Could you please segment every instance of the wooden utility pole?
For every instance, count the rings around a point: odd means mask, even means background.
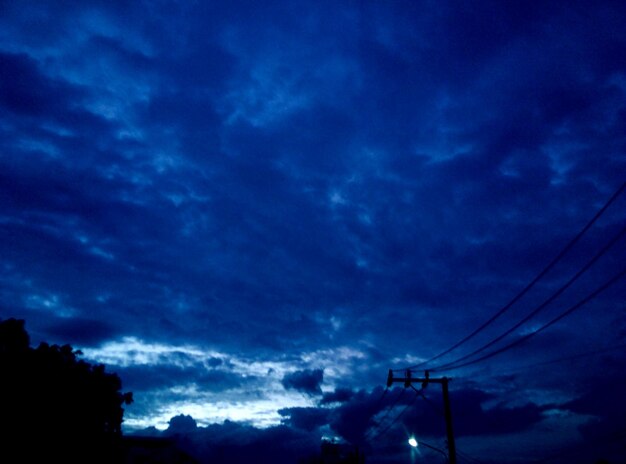
[[[414,383],[421,383],[423,389],[430,383],[442,384],[442,388],[444,407],[444,412],[446,423],[448,454],[449,464],[456,464],[456,450],[453,431],[451,410],[450,405],[448,386],[449,378],[445,377],[439,378],[429,378],[429,371],[425,371],[425,375],[424,378],[414,378],[410,370],[405,371],[404,377],[394,377],[392,369],[390,369],[388,374],[387,383],[387,387],[391,387],[394,382],[403,382],[406,389]]]

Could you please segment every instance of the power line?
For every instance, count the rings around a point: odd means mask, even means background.
[[[417,391],[415,395],[412,399],[401,411],[388,425],[388,426],[383,429],[378,433],[370,437],[370,440],[373,440],[379,438],[388,432],[391,428],[404,414],[415,402],[418,397]],[[404,388],[402,391],[404,392]]]
[[[621,350],[626,350],[626,344],[621,344],[619,345],[611,346],[590,351],[574,354],[570,356],[553,359],[511,368],[509,369],[505,369],[505,372],[509,372],[530,369],[534,369],[541,366],[576,360],[595,356],[612,351]]]
[[[427,404],[438,414],[442,417],[446,418],[446,413],[438,406],[429,399],[426,396],[422,390],[421,389],[418,393],[426,403]]]
[[[383,417],[379,421],[378,425],[374,428],[367,432],[363,438],[366,440],[373,438],[374,437],[368,437],[376,428],[380,428],[381,425],[389,415],[393,409],[397,404],[403,395],[406,389],[401,389],[399,394],[398,394],[393,402],[386,408],[387,410]],[[382,396],[379,400],[379,405],[382,400]],[[389,389],[388,386],[385,391],[386,393]],[[384,398],[385,393],[383,393]]]
[[[389,391],[389,387],[387,386],[384,390],[383,392],[376,403],[375,407],[373,409],[375,415],[376,413],[382,403],[383,400],[386,396]],[[394,407],[399,400],[403,393],[403,391],[401,391],[396,399],[394,403]],[[363,438],[366,439],[368,434],[372,432],[370,430],[365,434]],[[390,410],[391,409],[389,409],[383,418],[384,419],[389,414]]]
[[[449,460],[450,464],[456,464],[455,440],[453,431],[452,416],[449,395],[449,383],[451,379],[446,377],[438,378],[431,378],[427,370],[423,378],[413,378],[410,370],[406,370],[403,377],[395,377],[391,368],[388,373],[387,384],[389,387],[395,382],[403,382],[406,387],[411,386],[417,395],[419,392],[413,385],[413,383],[421,383],[421,389],[425,388],[431,383],[440,384],[442,388],[442,392],[446,427],[447,443],[449,454]]]
[[[375,410],[377,410],[380,406],[381,405],[383,400],[387,394],[389,390],[389,387],[386,387],[382,394],[379,398],[374,409]]]
[[[469,462],[472,462],[478,464],[482,464],[484,463],[480,460],[466,453],[461,451],[457,449],[457,453],[460,457]]]
[[[415,392],[415,396],[411,400],[393,420],[383,429],[369,438],[371,440],[379,438],[388,432],[393,426],[406,412],[415,402],[418,397],[420,397],[427,401],[434,408],[436,408],[434,404],[430,403],[430,401],[424,396],[423,391],[423,387],[417,390],[411,383],[411,387]],[[395,407],[395,403],[394,405],[390,410]],[[439,411],[443,415],[443,411]],[[404,392],[405,388],[401,391]]]
[[[443,455],[445,459],[445,462],[448,463],[449,459],[449,457],[447,453],[442,449],[430,444],[420,440],[418,441],[416,440],[419,446],[423,446],[432,451],[434,451],[439,453]]]
[[[615,192],[606,203],[583,228],[557,255],[537,276],[508,303],[499,310],[479,327],[449,348],[427,360],[401,370],[412,369],[416,369],[444,356],[454,350],[468,341],[487,327],[507,311],[559,262],[602,215],[608,208],[619,196],[623,192],[626,187],[625,181]]]
[[[620,279],[626,275],[626,268],[613,277],[584,298],[550,321],[543,325],[533,332],[529,333],[501,348],[493,351],[477,359],[449,367],[440,367],[429,370],[435,372],[447,371],[475,364],[491,358],[501,353],[509,350],[523,343],[556,323],[593,299],[606,290]]]
[[[522,319],[497,337],[479,348],[455,360],[437,367],[434,369],[453,367],[459,363],[479,353],[492,346],[498,342],[535,316],[558,297],[586,272],[590,269],[592,265],[608,251],[626,232],[626,227],[623,227],[606,245],[571,278],[547,299]]]

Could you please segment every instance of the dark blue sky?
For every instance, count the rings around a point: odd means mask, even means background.
[[[485,1],[337,2],[93,2],[2,1],[0,9],[0,317],[24,318],[33,342],[69,343],[118,374],[137,401],[125,411],[125,429],[166,428],[173,415],[191,415],[199,427],[193,433],[226,450],[240,436],[250,449],[278,441],[295,456],[315,449],[322,435],[365,445],[373,461],[409,456],[405,443],[409,433],[443,448],[443,419],[421,398],[394,390],[379,401],[388,369],[414,365],[446,349],[480,326],[524,288],[594,216],[626,179],[626,6],[620,1],[570,2]],[[604,292],[521,346],[471,366],[449,371],[459,449],[486,462],[521,462],[569,452],[588,462],[604,456],[625,458],[612,436],[624,434],[626,373],[626,280],[622,277]],[[566,282],[625,226],[626,195],[624,191],[562,260],[515,305],[475,337],[437,362],[452,361],[491,341],[529,313]],[[626,240],[621,238],[557,299],[493,347],[500,347],[540,328],[615,276],[626,263]],[[441,394],[433,384],[426,393],[437,408]],[[390,427],[386,427],[408,403],[412,406]]]

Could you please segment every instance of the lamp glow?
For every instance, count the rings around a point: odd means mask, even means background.
[[[415,448],[418,447],[418,443],[416,439],[414,437],[410,437],[412,438],[409,438],[408,442],[410,446]]]

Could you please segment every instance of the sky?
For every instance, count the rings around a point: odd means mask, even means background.
[[[626,5],[620,1],[231,1],[8,1],[0,2],[0,317],[24,319],[34,347],[41,341],[73,345],[88,360],[117,373],[136,400],[124,413],[124,432],[190,436],[188,444],[206,463],[228,452],[234,461],[262,451],[267,462],[292,462],[318,450],[322,437],[364,449],[369,462],[442,462],[441,454],[424,446],[412,451],[405,442],[410,435],[438,449],[446,448],[441,386],[430,383],[420,395],[398,382],[385,391],[388,370],[418,366],[412,376],[450,377],[450,396],[459,462],[593,462],[601,458],[624,461],[626,362],[626,239],[621,235],[626,219]],[[442,371],[435,368],[469,355],[494,340],[485,350]],[[448,354],[421,365],[475,333]]]

